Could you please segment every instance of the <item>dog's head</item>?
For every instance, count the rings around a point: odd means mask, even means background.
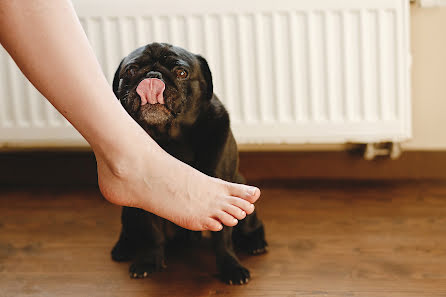
[[[176,122],[180,124],[192,124],[200,113],[209,103],[213,95],[213,88],[211,72],[205,59],[198,55],[193,54],[181,48],[163,43],[152,43],[135,50],[122,60],[115,74],[113,84],[113,91],[129,114],[142,126],[161,126]]]

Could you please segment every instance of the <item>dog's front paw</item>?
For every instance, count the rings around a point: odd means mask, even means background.
[[[131,264],[129,268],[129,274],[131,278],[144,278],[155,272],[161,271],[166,268],[166,267],[165,263],[163,258],[162,260],[156,262],[152,261],[137,261]]]
[[[267,252],[267,247],[268,245],[265,239],[264,227],[262,226],[251,233],[245,234],[240,234],[234,235],[234,244],[238,250],[240,250],[249,254],[256,255],[262,254]]]
[[[240,265],[232,266],[233,265],[226,267],[222,268],[222,270],[220,273],[221,280],[226,283],[232,285],[242,285],[247,283],[250,279],[250,274],[249,270],[244,267]]]

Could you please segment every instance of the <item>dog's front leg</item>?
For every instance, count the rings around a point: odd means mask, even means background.
[[[140,209],[134,208],[127,208],[126,217],[123,224],[128,233],[132,234],[133,241],[135,245],[135,253],[134,262],[130,265],[129,270],[130,277],[135,278],[142,278],[146,277],[152,273],[163,270],[165,267],[165,245],[166,241],[164,229],[164,225],[168,222],[164,219]]]
[[[249,270],[242,266],[236,256],[234,252],[232,241],[232,227],[225,227],[219,232],[213,232],[212,234],[213,242],[216,254],[216,259],[217,269],[219,273],[221,280],[229,284],[244,284],[248,282],[250,278]]]

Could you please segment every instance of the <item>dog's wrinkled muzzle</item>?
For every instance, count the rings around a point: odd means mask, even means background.
[[[163,93],[165,89],[165,85],[163,81],[159,79],[155,78],[148,78],[141,81],[137,87],[136,91],[141,98],[141,106],[142,106],[148,103],[153,104],[159,103],[160,104],[164,104]]]

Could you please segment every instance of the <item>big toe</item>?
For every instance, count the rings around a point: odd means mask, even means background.
[[[255,203],[259,198],[261,194],[260,190],[256,187],[244,185],[240,184],[228,183],[229,194],[233,196],[241,198],[246,200],[252,203]]]

